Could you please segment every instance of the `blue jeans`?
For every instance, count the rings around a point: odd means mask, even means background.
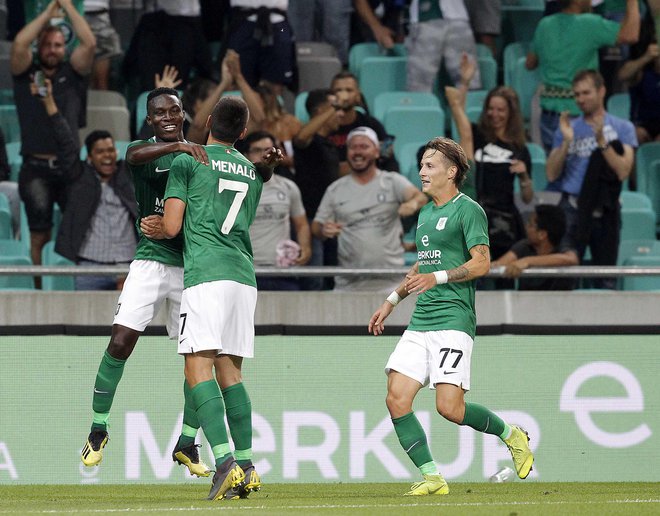
[[[545,110],[542,110],[540,121],[540,128],[542,144],[547,154],[551,151],[553,145],[554,135],[559,125],[559,118],[560,114],[558,113]]]
[[[75,291],[90,290],[117,290],[117,275],[102,275],[98,276],[94,275],[75,276]],[[108,265],[83,259],[80,259],[77,263],[77,265],[84,266],[103,266]]]

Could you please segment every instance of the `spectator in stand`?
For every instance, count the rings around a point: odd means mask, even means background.
[[[54,134],[49,128],[47,113],[39,99],[31,93],[31,84],[34,76],[49,78],[53,85],[53,95],[65,119],[74,132],[85,124],[86,77],[91,71],[96,45],[94,36],[85,20],[77,11],[70,0],[59,0],[50,2],[43,12],[24,27],[16,36],[11,48],[11,70],[14,82],[14,95],[21,131],[21,151],[23,162],[19,176],[19,191],[25,206],[30,230],[31,258],[35,265],[41,264],[41,252],[44,245],[50,240],[53,223],[53,206],[56,201],[64,212],[66,200],[67,172],[57,162],[57,145]],[[49,24],[52,18],[61,17],[60,6],[69,18],[79,43],[67,61],[65,54],[65,38],[60,29]],[[35,278],[35,285],[40,288],[40,278]],[[36,41],[36,56],[32,51],[32,45]],[[43,85],[39,92],[44,92]]]
[[[260,124],[256,119],[251,127],[257,126],[259,130],[265,131],[273,135],[275,139],[275,145],[282,150],[284,158],[275,170],[277,171],[284,168],[293,169],[293,157],[294,153],[292,141],[302,128],[302,122],[292,114],[287,112],[280,102],[271,85],[267,82],[262,82],[256,89],[261,101],[260,109],[262,109],[264,116]]]
[[[623,182],[630,176],[634,163],[634,149],[638,146],[633,123],[614,116],[605,111],[604,102],[606,92],[601,74],[594,70],[584,70],[577,73],[573,81],[574,98],[583,115],[571,121],[568,112],[561,113],[559,129],[556,131],[552,150],[547,161],[546,170],[549,182],[548,190],[562,192],[560,206],[565,212],[567,223],[566,244],[575,249],[581,261],[587,246],[591,249],[592,265],[616,265],[621,223],[619,197]],[[616,279],[606,278],[595,281],[596,288],[615,288]]]
[[[384,48],[389,49],[393,48],[394,44],[402,42],[404,38],[403,16],[404,0],[354,0],[355,12],[357,16],[353,16],[353,23],[351,37],[351,44],[374,41]]]
[[[636,133],[639,144],[654,141],[660,141],[660,51],[657,42],[652,42],[647,47],[645,51],[639,58],[630,60],[623,65],[618,74],[619,79],[628,83],[630,87],[631,104],[633,106],[632,120],[635,125]]]
[[[210,51],[202,27],[199,0],[158,0],[158,2],[146,2],[147,7],[136,28],[125,56],[123,67],[126,77],[137,77],[139,91],[150,91],[153,87],[153,77],[167,65],[173,66],[178,72],[185,88],[194,69],[197,77],[211,78],[212,72],[212,61]]]
[[[98,266],[130,263],[137,245],[136,221],[138,216],[137,203],[130,176],[123,160],[117,163],[117,152],[110,132],[95,130],[85,139],[88,155],[86,162],[80,162],[77,137],[59,110],[52,93],[52,82],[46,78],[46,96],[41,98],[48,116],[49,127],[57,141],[57,160],[69,176],[68,196],[77,201],[67,204],[56,240],[56,252],[79,265]],[[125,277],[99,276],[77,276],[75,280],[76,290],[115,290],[121,288]],[[37,85],[33,83],[33,90],[36,95]]]
[[[477,124],[469,125],[464,106],[466,91],[476,67],[475,62],[464,53],[461,66],[461,89],[446,87],[446,96],[457,127],[467,127],[461,133],[460,143],[470,161],[474,163],[477,200],[487,214],[489,229],[490,252],[493,257],[499,257],[509,250],[512,245],[524,236],[524,225],[514,202],[514,182],[519,181],[522,201],[527,205],[533,201],[534,192],[531,177],[531,157],[526,145],[525,129],[518,98],[513,89],[502,86],[490,90],[484,102],[482,113]]]
[[[272,84],[277,95],[281,94],[285,86],[290,87],[295,86],[296,60],[294,37],[287,16],[288,0],[230,0],[231,10],[231,18],[227,33],[227,47],[239,53],[241,67],[248,83],[254,88],[262,81],[267,81]]]
[[[311,259],[311,232],[301,197],[300,190],[294,182],[275,173],[270,180],[265,183],[253,223],[250,228],[250,235],[255,266],[280,267],[303,266]],[[275,146],[275,137],[264,131],[257,131],[249,134],[244,140],[237,141],[236,148],[255,164],[261,163],[264,154]],[[291,276],[281,277],[257,277],[257,290],[300,290],[299,280]],[[294,228],[295,241],[291,240],[291,224]]]
[[[8,201],[12,218],[12,229],[15,238],[19,234],[20,228],[20,198],[18,190],[18,184],[10,179],[11,168],[10,167],[6,150],[4,134],[0,128],[0,194],[4,194]]]
[[[297,42],[323,41],[332,45],[337,51],[338,58],[345,66],[348,62],[348,56],[350,36],[352,5],[352,0],[289,0],[288,10],[289,22]]]
[[[338,104],[337,99],[329,88],[309,91],[305,106],[310,117],[309,121],[293,139],[294,155],[294,163],[296,171],[295,181],[301,191],[303,204],[309,221],[312,221],[327,187],[340,176],[340,156],[337,148],[328,137],[332,133],[337,130],[345,113]],[[324,259],[324,245],[320,239],[314,238],[312,242],[312,257],[308,265],[318,266],[328,264]],[[305,278],[302,282],[303,290],[320,290],[325,282],[318,278]]]
[[[384,150],[379,162],[379,167],[385,170],[398,171],[399,167],[393,153],[392,139],[388,134],[380,121],[366,113],[366,107],[359,86],[357,78],[350,72],[344,71],[336,75],[331,82],[331,89],[336,98],[338,107],[343,113],[340,126],[329,137],[339,150],[341,163],[340,168],[342,176],[350,171],[346,156],[346,141],[348,133],[357,127],[369,127],[375,131]]]
[[[537,205],[526,223],[526,238],[515,243],[512,248],[497,260],[491,262],[491,270],[501,269],[505,278],[520,278],[523,270],[535,267],[558,267],[579,265],[579,261],[575,250],[562,243],[566,228],[566,220],[562,209],[553,205]],[[575,281],[570,278],[552,277],[550,278],[523,278],[518,280],[518,290],[573,290]]]
[[[416,214],[428,201],[427,197],[400,173],[379,170],[376,163],[380,153],[380,143],[374,130],[367,127],[358,127],[350,132],[347,139],[348,159],[351,174],[339,178],[327,188],[313,221],[312,232],[319,239],[338,239],[338,264],[343,267],[364,268],[395,268],[404,266],[403,228],[401,218]],[[386,277],[364,279],[338,276],[335,280],[335,290],[364,290],[389,292],[399,284],[396,278]]]
[[[84,0],[84,6],[85,18],[93,33],[97,41],[97,45],[90,85],[92,89],[109,90],[109,83],[111,63],[111,59],[121,55],[121,47],[119,35],[112,25],[109,12],[110,0]]]
[[[477,43],[487,45],[495,59],[497,55],[497,39],[501,32],[501,0],[464,0],[474,35]]]
[[[598,69],[598,48],[624,43],[631,44],[638,40],[640,27],[640,17],[637,0],[626,0],[626,12],[621,24],[590,13],[591,6],[589,0],[561,0],[562,12],[545,17],[541,20],[535,31],[531,49],[527,56],[526,67],[531,70],[539,68],[542,85],[540,105],[542,110],[540,123],[542,143],[548,153],[553,145],[553,136],[558,126],[560,114],[566,111],[573,116],[577,116],[580,112],[573,98],[571,82],[576,73],[583,69]]]
[[[407,90],[431,92],[443,62],[446,69],[453,83],[458,85],[460,81],[460,62],[462,53],[466,53],[476,59],[476,44],[465,5],[463,0],[445,0],[443,1],[413,2],[410,7],[410,31],[405,43],[408,50],[407,79]],[[470,85],[470,89],[478,89],[481,85],[478,69]]]

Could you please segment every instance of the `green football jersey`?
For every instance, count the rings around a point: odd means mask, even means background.
[[[463,193],[459,194],[446,204],[437,207],[432,201],[424,206],[419,214],[416,235],[417,259],[420,273],[430,273],[441,270],[448,270],[461,266],[472,258],[468,250],[477,245],[489,245],[487,218],[482,208],[474,201]],[[457,330],[467,333],[474,339],[476,328],[475,293],[475,281],[468,281],[438,285],[418,296],[415,308],[408,329],[419,331]]]
[[[150,162],[140,165],[127,165],[132,174],[135,189],[135,193],[139,211],[139,218],[136,223],[140,237],[134,259],[151,260],[174,266],[183,266],[183,238],[181,234],[170,240],[151,240],[141,233],[139,226],[141,218],[154,214],[162,215],[164,210],[164,196],[172,161],[179,153],[171,153]],[[155,137],[145,140],[133,141],[129,146],[130,147],[156,142]]]
[[[183,200],[186,204],[183,227],[184,241],[184,288],[211,281],[230,280],[256,287],[256,282],[249,228],[253,221],[263,188],[263,178],[257,172],[253,164],[231,146],[213,144],[205,146],[209,159],[209,166],[197,162],[190,156],[185,154],[177,157],[172,163],[165,199],[173,197]]]

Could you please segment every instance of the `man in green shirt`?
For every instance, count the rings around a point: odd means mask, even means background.
[[[485,406],[465,402],[464,395],[470,388],[470,360],[476,328],[475,293],[475,280],[489,272],[490,260],[487,219],[483,210],[477,203],[459,191],[469,168],[468,160],[462,148],[453,140],[438,137],[426,143],[420,170],[422,189],[432,200],[419,212],[416,239],[418,260],[402,282],[373,315],[369,323],[369,331],[375,335],[383,334],[385,320],[400,301],[412,293],[417,294],[417,302],[410,323],[389,359],[385,370],[388,375],[388,391],[386,401],[400,444],[423,475],[423,480],[412,485],[406,495],[448,495],[449,488],[433,460],[424,431],[412,410],[413,399],[424,385],[436,390],[436,409],[443,417],[459,425],[467,425],[478,431],[499,436],[509,448],[519,477],[526,478],[532,468],[533,456],[528,445],[529,438],[524,430],[516,426],[510,426]]]
[[[81,454],[81,460],[87,466],[97,466],[102,460],[104,447],[108,440],[108,421],[115,393],[122,376],[125,363],[132,352],[140,335],[156,315],[161,305],[165,302],[168,310],[167,326],[168,334],[173,340],[177,336],[183,276],[182,238],[164,241],[156,241],[140,235],[136,253],[117,305],[109,344],[100,364],[94,387],[93,402],[93,420],[89,436]],[[126,160],[133,177],[140,218],[155,214],[162,214],[168,172],[175,156],[182,153],[202,163],[208,161],[203,146],[185,142],[182,130],[184,114],[177,91],[169,88],[157,88],[147,96],[147,123],[153,128],[155,136],[150,139],[131,143],[127,151]],[[173,453],[173,460],[186,466],[193,475],[210,476],[209,467],[201,461],[194,441],[199,425],[195,411],[191,407],[190,393],[184,381],[185,402],[182,434]]]
[[[254,219],[264,183],[270,179],[273,167],[282,159],[282,153],[273,147],[264,156],[259,165],[253,164],[233,147],[235,142],[246,135],[249,112],[244,101],[239,97],[229,96],[220,99],[207,122],[210,134],[205,147],[208,157],[208,163],[200,163],[190,156],[180,154],[172,163],[166,192],[163,218],[150,217],[142,221],[141,228],[149,237],[173,239],[183,230],[184,242],[184,290],[182,295],[178,352],[185,356],[185,374],[200,424],[212,448],[216,469],[208,500],[242,498],[261,487],[261,482],[252,462],[251,402],[242,380],[242,360],[254,356],[254,317],[257,293],[249,228]],[[232,454],[224,421],[225,411],[236,451]]]

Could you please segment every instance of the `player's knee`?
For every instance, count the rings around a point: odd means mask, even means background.
[[[113,329],[110,341],[108,345],[107,352],[114,358],[121,360],[127,360],[130,356],[136,344],[139,335],[137,331],[126,329],[129,331],[117,330]]]
[[[438,412],[441,416],[449,421],[459,424],[463,421],[464,412],[463,407],[459,404],[450,402],[442,401],[437,403],[436,408]]]
[[[386,405],[390,414],[392,418],[400,417],[412,411],[411,402],[407,399],[397,393],[392,391],[388,391],[386,398]]]

